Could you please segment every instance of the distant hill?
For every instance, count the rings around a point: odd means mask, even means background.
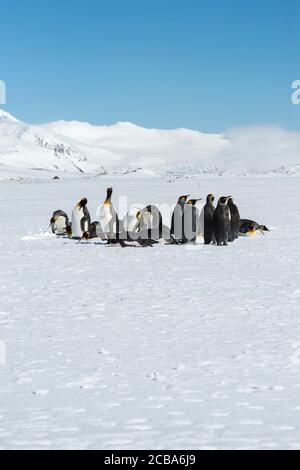
[[[76,121],[59,121],[43,125],[28,125],[0,109],[0,177],[6,174],[36,173],[36,171],[50,171],[54,173],[77,174],[99,174],[112,173],[129,174],[133,172],[137,174],[161,174],[172,176],[203,174],[254,174],[277,173],[300,174],[300,132],[292,132],[276,127],[256,127],[232,129],[224,134],[211,134],[185,129],[168,130],[146,129],[130,123],[124,122],[109,126],[98,126]]]

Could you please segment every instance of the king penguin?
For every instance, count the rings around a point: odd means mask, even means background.
[[[76,239],[85,239],[89,238],[89,230],[91,219],[89,212],[87,208],[87,199],[83,197],[77,204],[74,208],[72,212],[72,237]]]
[[[129,232],[135,232],[138,230],[139,222],[138,218],[139,218],[140,213],[140,209],[136,207],[131,207],[124,217],[122,221],[124,231]]]
[[[229,197],[228,201],[228,205],[230,210],[230,214],[231,218],[230,223],[230,227],[229,242],[233,242],[239,235],[240,215],[239,210],[235,203],[234,202],[232,197]]]
[[[71,232],[71,228],[68,216],[65,212],[61,210],[58,210],[54,212],[50,220],[50,224],[53,235],[54,234],[58,236],[62,236],[68,234],[68,236]]]
[[[196,240],[200,230],[200,224],[199,211],[196,206],[197,202],[201,200],[201,198],[197,199],[189,199],[186,206],[184,208],[184,231],[185,237],[188,242],[196,242]]]
[[[215,239],[218,246],[223,245],[227,245],[229,239],[230,227],[230,210],[228,206],[228,197],[221,197],[218,202],[218,204],[214,212],[213,217],[213,230]]]
[[[214,204],[214,202],[215,198],[213,194],[208,194],[206,199],[206,203],[201,212],[200,218],[201,230],[204,240],[204,244],[210,244],[214,241],[213,224],[213,217],[215,209]]]
[[[146,240],[146,239],[152,243],[163,242],[169,244],[174,242],[171,239],[170,230],[167,226],[163,224],[163,220],[162,215],[160,211],[157,206],[151,204],[146,207],[137,213],[137,217],[139,221],[138,229],[142,240]]]
[[[186,243],[186,240],[184,234],[184,209],[186,205],[187,201],[187,200],[190,195],[186,195],[180,196],[175,207],[172,215],[171,228],[171,234],[172,238],[175,243]]]
[[[105,236],[109,244],[114,243],[119,243],[123,246],[126,246],[122,237],[120,237],[120,232],[124,233],[120,226],[119,218],[117,213],[112,202],[112,198],[113,188],[108,188],[106,198],[103,204],[98,212],[98,220],[100,224],[102,232]]]
[[[239,235],[244,235],[242,236],[249,235],[254,235],[258,232],[264,234],[265,231],[269,231],[269,230],[265,225],[261,225],[254,221],[249,219],[240,219],[239,226]]]

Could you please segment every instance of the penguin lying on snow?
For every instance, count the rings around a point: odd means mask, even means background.
[[[228,206],[228,199],[231,197],[221,197],[218,202],[217,208],[215,210],[213,216],[213,227],[214,235],[216,242],[218,246],[222,245],[226,246],[229,240],[230,228],[230,221],[231,219],[230,210]]]
[[[94,221],[90,224],[89,229],[89,239],[93,239],[97,238],[102,240],[106,240],[106,237],[103,231],[102,230],[100,223],[98,221]]]
[[[52,232],[52,233],[57,235],[58,236],[68,235],[70,236],[72,232],[71,227],[68,216],[65,212],[61,210],[58,210],[54,212],[50,220],[50,224]]]
[[[240,219],[239,226],[239,234],[242,235],[254,235],[258,232],[264,234],[265,231],[269,231],[269,230],[265,225],[261,225],[254,221],[249,219]]]
[[[83,197],[77,204],[74,208],[72,212],[72,237],[76,239],[89,239],[89,230],[91,219],[89,212],[87,208],[87,199]]]

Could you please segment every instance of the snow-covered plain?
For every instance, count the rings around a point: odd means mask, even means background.
[[[261,449],[300,448],[300,278],[299,269],[300,247],[300,224],[299,215],[300,189],[298,177],[221,177],[179,178],[170,183],[165,178],[121,177],[102,177],[36,182],[0,182],[1,231],[0,236],[0,338],[6,345],[6,364],[0,366],[0,449],[39,449],[112,449],[257,448]],[[60,208],[69,212],[81,196],[87,196],[92,215],[110,185],[114,186],[114,200],[127,194],[130,203],[174,203],[180,194],[190,193],[195,197],[205,197],[207,193],[233,194],[243,216],[255,219],[272,229],[267,235],[240,239],[228,247],[201,246],[155,246],[151,248],[121,248],[57,238],[45,235],[52,211]]]

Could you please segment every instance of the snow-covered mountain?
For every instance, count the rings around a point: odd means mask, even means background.
[[[261,173],[300,173],[300,132],[292,132],[276,127],[258,127],[233,129],[223,134],[211,134],[185,129],[168,130],[148,129],[124,122],[109,126],[98,126],[76,121],[69,122],[59,121],[43,125],[27,125],[4,111],[0,109],[0,175],[11,172],[32,172],[39,170],[83,174],[104,174],[108,172],[127,174],[133,172],[163,174],[171,176],[186,174],[222,174],[231,173],[238,174]]]

